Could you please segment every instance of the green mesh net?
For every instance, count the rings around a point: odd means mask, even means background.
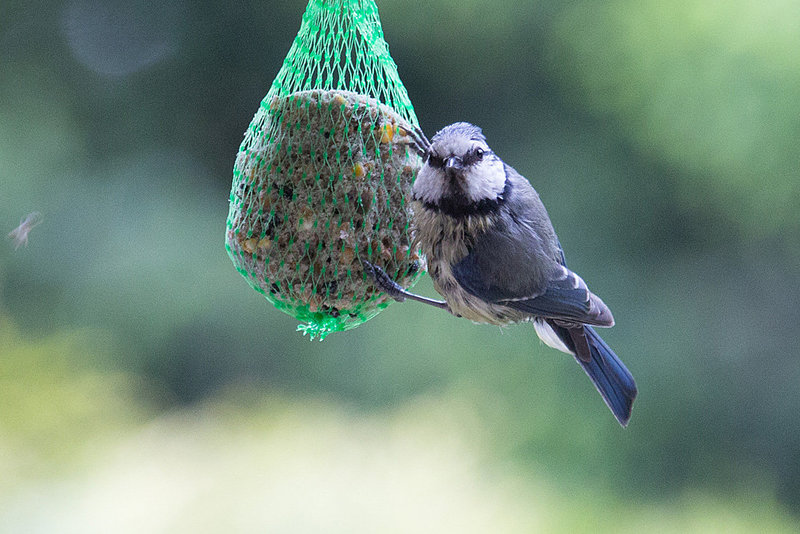
[[[374,0],[311,0],[303,17],[301,28],[278,74],[248,128],[235,163],[226,233],[226,249],[237,269],[251,285],[278,308],[305,323],[297,327],[313,337],[351,328],[373,317],[392,301],[376,289],[363,270],[362,259],[380,267],[403,287],[410,287],[420,277],[422,265],[417,250],[412,250],[410,188],[423,161],[415,147],[418,122],[386,45]]]

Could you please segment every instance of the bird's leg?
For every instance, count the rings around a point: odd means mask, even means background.
[[[411,293],[405,290],[388,276],[381,268],[366,261],[362,260],[363,265],[366,272],[373,280],[376,286],[398,302],[403,302],[406,298],[431,305],[438,308],[450,311],[448,304],[444,301],[436,300]]]

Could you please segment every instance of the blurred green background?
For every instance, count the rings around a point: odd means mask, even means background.
[[[613,310],[618,326],[602,333],[637,378],[640,392],[629,428],[621,429],[575,362],[539,343],[531,327],[481,327],[414,303],[396,304],[354,331],[311,342],[237,275],[223,247],[232,164],[244,131],[278,70],[301,21],[303,1],[5,0],[0,11],[0,229],[8,233],[31,210],[45,215],[26,248],[0,242],[0,532],[796,532],[800,527],[800,110],[800,4],[794,0],[613,0],[597,2],[439,0],[431,2],[378,0],[386,38],[426,133],[461,119],[481,125],[494,151],[530,179],[545,201],[570,263]],[[418,292],[435,295],[426,278]]]

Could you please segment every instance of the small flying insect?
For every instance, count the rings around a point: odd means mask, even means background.
[[[14,248],[16,250],[23,244],[27,246],[28,242],[28,237],[31,230],[42,222],[43,218],[41,213],[35,211],[22,218],[19,225],[8,234],[8,237],[13,240]]]

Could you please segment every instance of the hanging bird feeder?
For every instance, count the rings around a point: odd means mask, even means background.
[[[411,186],[422,163],[421,150],[425,143],[412,106],[386,45],[374,0],[310,0],[300,30],[282,66],[246,132],[235,163],[226,232],[226,249],[234,264],[251,286],[279,309],[301,320],[300,330],[322,339],[329,333],[355,327],[379,313],[393,300],[376,289],[362,268],[363,259],[380,267],[403,287],[411,287],[422,274],[422,260],[413,246],[410,205]]]

